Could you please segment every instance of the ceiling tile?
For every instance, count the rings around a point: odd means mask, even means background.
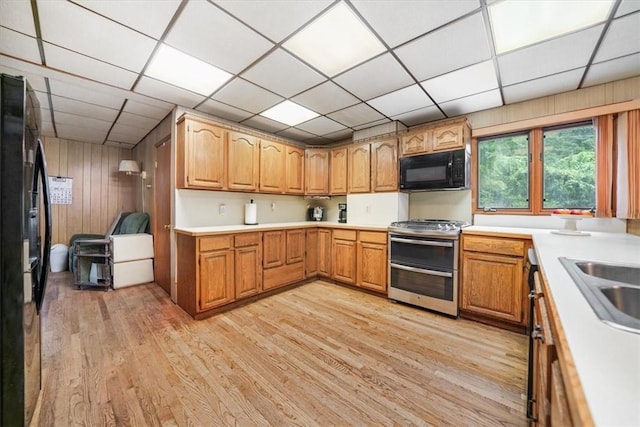
[[[165,103],[148,98],[148,102],[140,102],[133,99],[128,99],[123,111],[159,120],[165,118],[174,107],[174,104]]]
[[[30,2],[26,1],[0,1],[0,26],[9,28],[33,37],[36,37],[33,16]],[[4,45],[4,39],[0,38]]]
[[[135,88],[135,92],[143,94],[162,100],[180,105],[188,108],[192,108],[204,100],[205,97],[165,83],[148,77],[142,76]]]
[[[38,4],[40,18],[47,17],[40,20],[41,31],[43,40],[69,49],[88,56],[137,72],[141,71],[148,59],[156,44],[155,40],[107,19],[74,4],[69,2],[40,0]]]
[[[455,100],[440,104],[440,106],[447,115],[447,116],[451,117],[501,106],[502,104],[499,90],[495,89],[490,91]]]
[[[116,125],[128,126],[140,129],[145,131],[145,133],[151,130],[158,124],[158,120],[123,111],[118,118]]]
[[[391,116],[403,113],[432,105],[433,103],[420,86],[416,84],[380,97],[367,101],[367,103],[387,116]]]
[[[129,144],[136,144],[144,137],[146,133],[141,131],[137,131],[136,133],[132,133],[125,131],[121,131],[116,124],[109,134],[108,139],[114,142],[117,142]]]
[[[139,139],[134,142],[136,143],[153,128],[155,124],[147,127],[143,127],[136,125],[130,125],[120,121],[121,116],[113,126],[112,131],[108,139],[118,140],[111,137],[114,131],[119,134],[125,134],[129,135],[133,137],[134,136]]]
[[[262,116],[255,116],[251,118],[242,122],[242,124],[261,130],[274,133],[285,129],[290,126]]]
[[[237,18],[272,40],[276,42],[280,42],[294,31],[309,21],[331,4],[332,0],[303,0],[249,1],[227,0],[217,0],[217,4],[228,11]]]
[[[351,0],[355,7],[374,28],[390,47],[394,47],[434,29],[474,10],[480,8],[479,0],[433,0],[425,1],[405,0],[385,1]]]
[[[49,110],[50,108],[49,100],[48,95],[46,91],[46,88],[44,91],[40,90],[35,90],[35,88],[34,88],[36,96],[37,99],[41,110],[45,110],[43,109]],[[30,80],[27,80],[31,86]]]
[[[88,81],[82,82],[83,86],[76,84],[72,84],[53,79],[49,79],[50,86],[52,94],[61,96],[66,98],[70,98],[80,100],[84,102],[114,109],[120,109],[124,101],[123,97],[100,91],[105,87],[99,84]]]
[[[197,110],[228,120],[235,122],[240,122],[254,115],[254,114],[214,100],[209,99],[198,107]]]
[[[166,38],[165,42],[172,46],[231,73],[237,73],[241,71],[273,47],[272,43],[208,2],[202,1],[193,1],[188,3]]]
[[[366,129],[372,127],[382,124],[388,123],[392,120],[386,119],[388,118],[385,118],[378,120],[361,124],[362,125],[353,126],[353,129],[358,130]]]
[[[326,114],[360,102],[358,99],[342,89],[331,81],[327,81],[293,98],[292,101],[304,106],[320,114]]]
[[[325,80],[323,76],[318,73],[283,50],[278,48],[241,75],[243,77],[284,97],[288,98],[301,92]]]
[[[279,132],[277,134],[284,137],[298,141],[303,141],[315,137],[315,135],[305,131],[295,128],[290,128]]]
[[[347,139],[351,139],[353,135],[353,131],[350,129],[344,129],[328,134],[322,136],[325,138],[327,138],[335,142],[341,141]]]
[[[616,12],[616,17],[617,17],[630,13],[640,10],[640,1],[636,0],[622,0],[622,1]]]
[[[345,126],[330,119],[322,116],[305,122],[301,124],[296,125],[296,128],[312,133],[315,135],[321,136],[338,131],[345,129]]]
[[[75,2],[102,15],[110,18],[156,39],[160,38],[176,11],[180,3],[180,0],[165,0],[161,1],[145,0],[129,1],[131,0],[75,0]]]
[[[414,76],[420,81],[489,59],[491,55],[486,31],[481,12],[454,23],[409,43],[395,50],[396,54]]]
[[[640,12],[614,20],[611,24],[597,52],[594,62],[600,62],[634,53],[640,52]]]
[[[369,106],[363,103],[355,105],[327,115],[331,118],[346,126],[351,127],[379,120],[385,117]]]
[[[54,115],[56,127],[61,125],[72,126],[82,128],[93,129],[99,133],[106,133],[111,126],[112,122],[81,116],[74,114],[61,111],[54,111]],[[104,140],[104,135],[102,137]]]
[[[119,110],[96,105],[73,99],[63,97],[55,95],[51,95],[52,107],[56,113],[62,112],[76,115],[83,118],[87,117],[105,121],[113,121],[117,117]]]
[[[53,45],[44,42],[44,50],[48,66],[54,68],[71,73],[75,75],[123,88],[130,89],[138,75],[123,69]]]
[[[257,114],[282,101],[282,97],[276,95],[240,78],[236,78],[229,83],[213,96],[214,99],[250,112]]]
[[[577,89],[585,69],[580,67],[579,69],[544,77],[513,85],[503,87],[503,94],[505,103],[509,104],[559,93]]]
[[[15,31],[0,27],[0,53],[12,56],[39,64],[41,63],[41,60],[38,45],[36,39],[25,35]]]
[[[441,119],[445,117],[437,106],[434,105],[401,114],[392,117],[393,120],[397,120],[401,122],[406,126],[413,126],[424,123]]]
[[[422,87],[426,90],[436,103],[440,103],[497,88],[498,84],[493,62],[494,61],[490,60],[477,64],[449,73],[428,80],[421,83]]]
[[[51,121],[45,121],[44,118],[41,122],[41,131],[40,129],[41,136],[44,136],[55,137],[55,132]],[[44,114],[41,115],[44,117]]]
[[[583,83],[583,87],[591,86],[617,80],[625,79],[639,75],[640,71],[640,53],[627,56],[596,64],[593,64],[589,69]]]
[[[386,53],[342,74],[334,79],[334,81],[350,92],[364,100],[370,99],[383,94],[391,92],[414,83],[412,78],[391,54]],[[376,84],[371,83],[372,76],[375,76]]]
[[[47,91],[45,82],[43,77],[39,75],[33,74],[13,67],[6,64],[0,63],[0,72],[6,74],[14,76],[24,76],[32,88],[33,89],[40,92],[46,92]],[[37,97],[40,98],[40,96]]]
[[[57,123],[56,126],[58,138],[74,140],[89,143],[100,144],[104,141],[108,129],[97,129],[89,127],[80,127],[74,124],[67,124]]]
[[[509,85],[577,68],[586,66],[594,48],[603,26],[599,25],[589,29],[541,43],[519,50],[514,51],[498,57],[498,61],[502,85]]]

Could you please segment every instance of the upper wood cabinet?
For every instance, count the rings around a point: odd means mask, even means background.
[[[398,191],[398,160],[397,139],[392,139],[379,141],[371,143],[371,188],[373,192]]]
[[[330,153],[330,164],[329,193],[333,195],[347,194],[347,184],[348,178],[347,174],[348,166],[348,148],[346,146],[332,149]]]
[[[305,158],[304,149],[287,145],[285,150],[286,156],[286,165],[285,192],[289,194],[304,194],[305,170]]]
[[[240,191],[257,191],[258,187],[259,169],[259,139],[253,136],[237,132],[229,132],[228,165],[228,189]]]
[[[226,164],[227,152],[227,132],[221,128],[201,121],[183,117],[178,121],[177,129],[176,187],[181,188],[188,188],[221,190],[227,188],[226,176],[227,176]]]
[[[259,188],[261,192],[283,193],[285,189],[285,173],[286,151],[285,145],[274,141],[262,140],[260,150],[260,183]]]
[[[307,149],[305,152],[305,168],[306,172],[305,189],[305,194],[318,195],[329,195],[329,149]]]
[[[412,130],[408,133],[402,136],[400,143],[400,157],[423,154],[430,152],[451,150],[465,147],[465,145],[470,143],[471,134],[471,130],[466,119],[457,119],[455,120],[422,127]]]
[[[363,143],[365,144],[350,145],[348,153],[348,193],[367,193],[371,191],[370,158],[370,143]]]

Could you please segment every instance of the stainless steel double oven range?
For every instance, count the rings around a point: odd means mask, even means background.
[[[462,228],[469,224],[461,221],[435,220],[411,220],[392,223],[389,229],[389,280],[388,297],[393,300],[404,302],[443,313],[452,316],[458,316],[458,292],[459,236]]]

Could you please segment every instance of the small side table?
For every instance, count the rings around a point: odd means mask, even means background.
[[[104,291],[108,291],[111,286],[111,274],[109,260],[111,256],[110,249],[110,243],[108,239],[82,239],[74,241],[76,260],[74,283],[76,289],[96,288],[103,288]]]

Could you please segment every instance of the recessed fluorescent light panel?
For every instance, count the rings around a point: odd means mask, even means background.
[[[162,44],[155,54],[145,73],[148,76],[193,92],[203,95],[209,95],[231,78],[232,75],[196,58],[179,51],[169,46]]]
[[[546,1],[532,0],[505,0],[490,4],[488,8],[490,16],[496,50],[497,54],[506,52],[544,40],[587,27],[606,20],[614,0],[588,0],[584,1],[574,0],[550,0]]]
[[[319,114],[288,100],[286,100],[259,114],[260,115],[288,125],[293,126],[319,116]]]
[[[382,44],[345,3],[341,2],[318,18],[282,45],[283,46],[328,76],[331,77],[368,59],[384,51],[385,47]]]

